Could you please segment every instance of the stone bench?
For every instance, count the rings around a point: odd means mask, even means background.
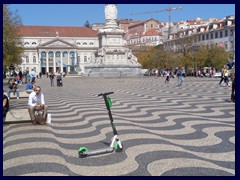
[[[19,92],[19,98],[28,98],[29,96],[29,94],[25,91],[21,91],[23,92]],[[13,93],[10,93],[10,97],[8,98],[17,98],[17,97],[16,93],[14,96]],[[6,95],[7,95],[7,92],[3,93]]]
[[[31,119],[29,114],[28,109],[10,109],[7,113],[5,120],[4,119],[4,124],[16,123],[20,123],[31,122]]]

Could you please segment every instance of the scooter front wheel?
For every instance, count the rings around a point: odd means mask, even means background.
[[[79,158],[83,158],[87,156],[88,155],[84,152],[88,152],[88,149],[85,147],[80,147],[78,152],[79,154]]]

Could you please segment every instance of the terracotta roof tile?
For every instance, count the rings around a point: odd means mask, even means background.
[[[148,30],[145,34],[145,36],[158,35],[160,35],[160,33],[155,31],[154,29],[152,29]]]
[[[129,28],[137,26],[145,23],[145,21],[142,21],[134,23],[132,22],[129,26]]]
[[[56,32],[58,32],[58,36],[61,37],[97,37],[97,31],[91,29],[86,27],[76,27],[58,26],[21,26],[19,32],[19,33],[21,36],[32,37],[55,37],[57,36]]]

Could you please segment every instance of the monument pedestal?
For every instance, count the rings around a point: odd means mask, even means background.
[[[81,67],[81,71],[84,76],[88,76],[99,77],[97,76],[106,77],[122,77],[141,76],[141,65],[137,62],[137,58],[132,54],[130,49],[124,47],[124,31],[120,29],[117,24],[117,9],[116,5],[108,4],[105,7],[105,11],[106,23],[104,28],[99,30],[98,33],[99,45],[99,49],[93,54],[89,64],[85,65]]]
[[[141,66],[137,65],[99,65],[86,65],[84,71],[85,71],[84,76],[93,77],[131,77],[135,77],[142,76],[141,71]]]

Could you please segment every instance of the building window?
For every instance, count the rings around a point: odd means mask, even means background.
[[[49,52],[49,57],[53,57],[53,52]]]
[[[42,52],[41,55],[42,57],[46,57],[46,52]]]
[[[205,35],[202,35],[202,41],[206,40],[205,39]]]
[[[228,30],[225,30],[225,37],[228,37]]]
[[[90,44],[90,45],[94,45],[92,41]]]
[[[33,56],[33,63],[36,63],[36,56]]]
[[[56,57],[60,57],[60,52],[56,52]]]
[[[223,32],[221,30],[220,32],[220,38],[224,37],[223,36]]]
[[[230,48],[233,49],[234,48],[234,44],[232,40],[230,43]]]
[[[25,42],[24,45],[29,45],[29,43],[27,42]]]
[[[84,62],[87,62],[87,56],[84,56]]]
[[[67,52],[63,52],[63,57],[67,57],[68,53]]]
[[[32,45],[36,45],[36,42],[33,42]]]
[[[206,40],[209,40],[209,34],[206,34]]]
[[[80,45],[80,42],[77,42],[77,45]]]
[[[211,33],[210,38],[211,39],[213,39],[213,33]]]
[[[26,56],[26,63],[29,63],[29,58],[30,57]]]
[[[230,32],[230,36],[233,36],[233,30],[231,28]]]
[[[215,32],[215,38],[218,38],[218,32]]]
[[[87,45],[86,41],[85,43],[84,41],[83,45]]]

